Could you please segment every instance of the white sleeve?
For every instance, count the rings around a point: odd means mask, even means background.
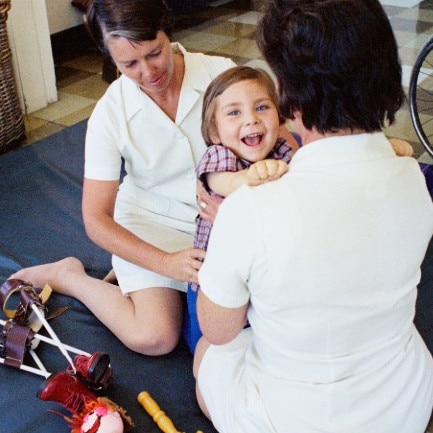
[[[209,299],[221,306],[229,308],[237,308],[247,303],[249,299],[249,292],[247,286],[251,268],[257,249],[255,231],[255,213],[251,210],[249,190],[247,187],[241,187],[228,197],[224,201],[220,206],[211,233],[205,260],[199,272],[200,287]]]
[[[233,67],[237,66],[235,62],[231,58],[219,56],[209,55],[201,53],[201,60],[206,69],[209,73],[212,80],[218,75],[224,71]]]
[[[115,128],[118,122],[109,108],[104,96],[98,102],[88,122],[85,145],[85,163],[84,176],[89,179],[102,180],[118,180],[120,176],[121,165],[122,161],[118,145],[119,139],[119,128]]]

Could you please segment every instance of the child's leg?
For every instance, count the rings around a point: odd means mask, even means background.
[[[191,285],[188,285],[187,298],[187,311],[185,315],[184,325],[183,330],[183,335],[190,349],[191,353],[194,353],[196,345],[198,341],[202,335],[199,325],[198,321],[196,305],[198,292],[191,289]]]
[[[22,269],[10,277],[26,280],[37,286],[49,284],[55,292],[74,297],[88,307],[98,319],[118,337],[131,350],[148,355],[160,355],[168,353],[176,347],[180,336],[182,325],[182,308],[181,295],[178,291],[167,288],[150,288],[133,292],[128,296],[124,296],[118,287],[108,282],[91,277],[87,275],[81,262],[74,258],[68,258],[58,262]]]

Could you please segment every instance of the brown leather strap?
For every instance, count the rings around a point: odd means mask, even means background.
[[[28,325],[28,319],[32,311],[31,306],[32,304],[36,305],[42,312],[44,310],[44,306],[43,306],[39,297],[31,284],[26,286],[21,286],[20,295],[21,301],[16,313],[14,320],[18,323],[24,325]]]
[[[2,306],[3,311],[8,318],[12,318],[15,314],[15,310],[10,310],[6,308],[7,302],[12,295],[14,293],[19,290],[19,286],[23,283],[21,280],[14,279],[10,279],[5,281],[0,288],[0,303]]]
[[[0,303],[4,313],[8,319],[14,319],[14,322],[20,325],[30,327],[37,333],[42,326],[39,320],[35,320],[35,316],[32,312],[31,304],[34,304],[43,312],[46,319],[49,320],[58,316],[68,309],[68,307],[59,307],[49,315],[47,315],[47,310],[44,304],[49,298],[52,292],[51,287],[47,284],[43,287],[34,287],[31,283],[18,279],[11,279],[4,282],[0,287]],[[14,309],[7,308],[7,304],[11,297],[18,292],[20,301],[17,307]]]
[[[12,320],[8,320],[5,325],[2,332],[3,348],[3,355],[5,364],[19,369],[23,362],[26,351],[30,344],[35,334],[30,328],[16,324]]]
[[[18,312],[18,317],[16,318],[19,323],[23,322],[26,318],[21,315],[28,315],[23,307],[18,306],[16,309],[7,308],[7,304],[10,299],[15,293],[20,292],[23,288],[27,287],[31,287],[37,295],[39,303],[43,304],[47,301],[51,294],[52,290],[50,286],[46,285],[42,288],[34,287],[31,283],[18,279],[11,279],[4,282],[0,289],[0,304],[6,317],[11,318],[15,318]]]
[[[28,320],[32,312],[31,304],[34,304],[43,311],[44,308],[40,301],[39,297],[34,290],[33,286],[29,285],[19,285],[20,295],[20,302],[13,318],[14,322],[20,325],[25,326],[29,326]]]

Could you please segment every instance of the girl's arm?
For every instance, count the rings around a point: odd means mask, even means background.
[[[109,252],[137,265],[176,280],[198,282],[197,274],[205,255],[204,251],[192,248],[173,253],[168,253],[144,241],[116,222],[113,217],[115,202],[119,185],[119,181],[108,181],[92,180],[84,178],[83,190],[82,211],[86,233],[93,242]]]
[[[280,131],[279,136],[285,139],[285,140],[295,152],[299,149],[300,145],[299,144],[292,133],[287,128],[284,124],[280,126]]]
[[[269,159],[265,159],[252,164],[249,168],[236,172],[215,172],[206,174],[206,180],[211,190],[224,197],[227,196],[242,185],[247,185],[254,186],[277,179],[287,172],[288,168],[287,163],[281,160]]]

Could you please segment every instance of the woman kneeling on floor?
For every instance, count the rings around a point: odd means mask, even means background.
[[[282,114],[290,119],[303,144],[291,160],[288,173],[278,180],[256,187],[240,187],[220,207],[211,233],[206,259],[199,273],[198,316],[203,335],[197,346],[194,365],[199,403],[220,433],[395,433],[424,433],[433,407],[433,360],[413,323],[413,318],[421,265],[433,230],[433,204],[417,161],[410,157],[397,157],[382,130],[386,122],[392,123],[404,99],[396,41],[386,15],[378,0],[270,0],[258,30],[258,45],[278,79]]]

